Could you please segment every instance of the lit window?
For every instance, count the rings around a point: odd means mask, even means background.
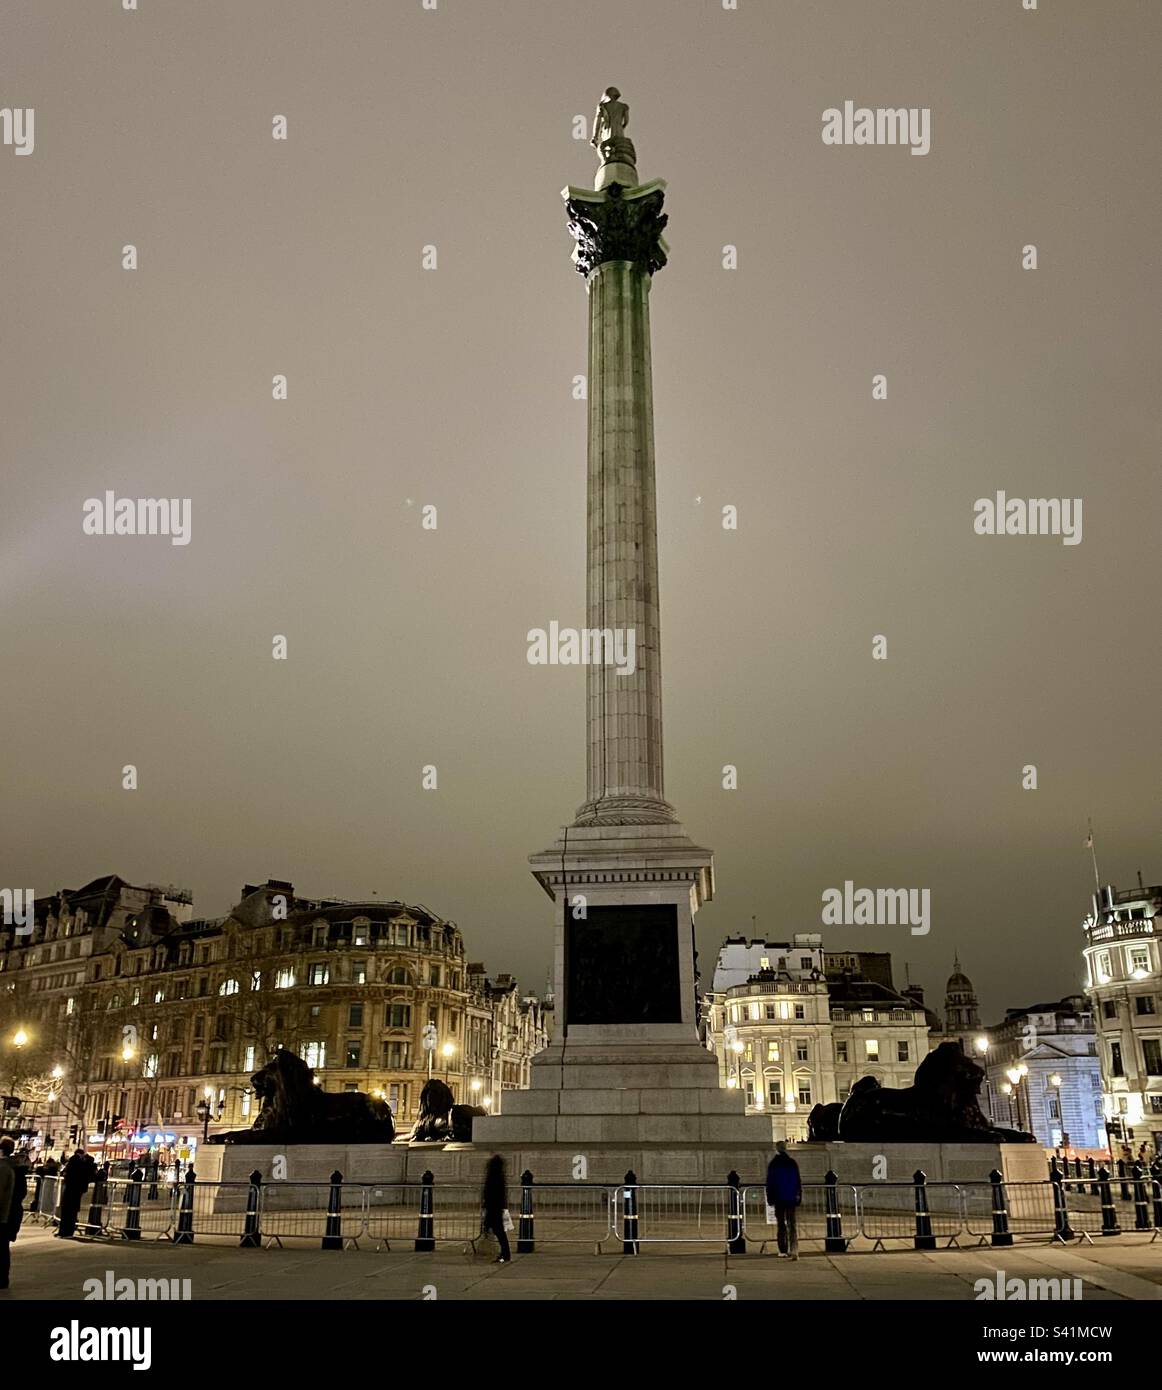
[[[295,987],[295,974],[293,968],[285,967],[280,969],[276,972],[275,989],[288,989]]]
[[[751,1021],[758,1021],[761,1017],[761,1011],[759,1002],[752,1002],[749,1007],[749,1014]]]
[[[878,1040],[871,1039],[867,1039],[864,1044],[865,1048],[865,1060],[869,1062],[879,1062],[879,1051]]]
[[[324,1041],[315,1041],[302,1044],[300,1048],[300,1057],[313,1069],[320,1069],[325,1067],[326,1045]]]
[[[238,980],[234,979],[227,979],[220,984],[218,992],[220,996],[227,996],[239,993],[240,986]]]
[[[779,1041],[768,1041],[767,1048],[767,1060],[771,1062],[778,1062],[780,1059],[780,1048]]]
[[[313,986],[326,985],[329,981],[329,966],[325,963],[314,964],[309,967],[309,984]]]

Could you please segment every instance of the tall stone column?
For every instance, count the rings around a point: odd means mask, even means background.
[[[615,182],[592,195],[575,189],[565,190],[570,230],[578,241],[573,261],[586,278],[589,327],[587,626],[592,632],[619,634],[624,652],[633,634],[633,671],[619,670],[607,660],[587,667],[587,796],[574,825],[672,824],[677,818],[664,796],[662,707],[649,297],[654,272],[666,262],[661,233],[667,219],[662,212],[663,184],[625,190]],[[636,178],[632,165],[622,162],[618,169]]]
[[[698,1041],[693,917],[713,891],[712,854],[691,841],[665,798],[649,299],[653,276],[666,264],[664,183],[638,184],[634,147],[624,134],[629,110],[611,87],[597,110],[593,141],[601,160],[594,189],[564,189],[575,267],[584,276],[588,300],[587,628],[634,635],[634,669],[621,676],[609,660],[587,665],[587,798],[553,846],[529,858],[534,875],[556,906],[553,1040],[531,1063],[531,1089],[506,1096],[504,1115],[474,1121],[474,1143],[503,1147],[540,1173],[564,1173],[579,1151],[589,1156],[591,1179],[616,1180],[631,1166],[645,1182],[683,1178],[716,1181],[733,1166],[764,1173],[770,1119],[744,1115],[738,1093],[720,1090],[716,1060]]]

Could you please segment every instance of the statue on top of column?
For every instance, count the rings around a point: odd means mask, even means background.
[[[612,86],[606,89],[596,109],[594,118],[591,145],[599,150],[603,142],[623,138],[628,122],[629,110],[628,105],[620,100],[620,91]]]
[[[590,143],[599,153],[603,164],[618,163],[634,166],[636,162],[636,155],[632,141],[625,134],[628,123],[629,106],[620,100],[620,91],[611,85],[605,91],[596,109]]]

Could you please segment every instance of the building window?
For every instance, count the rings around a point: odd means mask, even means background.
[[[752,1077],[747,1077],[744,1082],[745,1098],[745,1102],[747,1106],[753,1107],[755,1103],[755,1096],[754,1081]]]
[[[1149,953],[1146,947],[1131,947],[1128,952],[1130,971],[1149,971]]]
[[[809,1045],[806,1039],[796,1039],[795,1044],[796,1060],[802,1062],[809,1060]]]
[[[1162,1043],[1157,1039],[1143,1039],[1143,1054],[1146,1074],[1150,1076],[1157,1076],[1162,1075]]]
[[[760,969],[765,971],[770,969],[769,956],[760,956]]]
[[[366,964],[361,962],[352,965],[352,980],[354,984],[361,985],[365,984],[367,977]]]
[[[349,1027],[355,1028],[363,1025],[363,1004],[353,1004],[349,1006]]]
[[[1162,1114],[1162,1094],[1149,1095],[1148,1099],[1151,1113],[1158,1114]]]
[[[800,962],[802,970],[811,970],[813,965],[812,958],[807,956],[802,957]]]
[[[879,1062],[879,1051],[878,1040],[872,1039],[866,1039],[864,1044],[865,1050],[865,1060],[868,1062]]]
[[[276,972],[275,983],[275,989],[289,989],[295,987],[295,973],[293,968],[285,967],[280,969]]]
[[[408,1069],[409,1063],[409,1046],[408,1042],[392,1041],[383,1044],[383,1066],[393,1069]]]
[[[193,1036],[196,1040],[204,1038],[205,1032],[205,1015],[198,1015],[195,1019]]]
[[[836,1061],[842,1063],[846,1063],[849,1061],[848,1048],[848,1044],[846,1040],[837,1040],[835,1045],[836,1047]]]
[[[799,1080],[797,1088],[798,1098],[799,1105],[810,1106],[812,1103],[812,1090],[810,1080]]]
[[[780,1059],[780,1046],[778,1041],[774,1040],[769,1040],[767,1044],[767,1060],[770,1062],[778,1062]]]
[[[747,1041],[744,1046],[744,1051],[743,1056],[745,1061],[750,1062],[754,1062],[754,1047],[752,1041]]]
[[[781,1080],[776,1078],[768,1078],[767,1083],[768,1103],[773,1107],[777,1107],[783,1105],[783,1100]]]
[[[910,1057],[910,1050],[908,1041],[897,1040],[897,1061],[903,1063],[909,1062]]]
[[[361,1063],[361,1044],[357,1041],[349,1040],[346,1045],[345,1064],[347,1068],[358,1068]]]
[[[1096,959],[1097,983],[1105,983],[1109,981],[1111,977],[1111,968],[1110,955],[1108,951],[1102,951],[1097,954]]]
[[[353,925],[352,939],[353,945],[363,947],[368,945],[369,936],[367,923],[363,922]]]
[[[251,976],[250,987],[252,991],[259,991],[261,988],[261,972],[258,970],[254,970]]]
[[[255,1072],[255,1058],[256,1048],[254,1044],[251,1044],[246,1047],[244,1057],[244,1070],[249,1073]]]
[[[405,1028],[410,1026],[411,1018],[411,1007],[406,1004],[391,1004],[389,1011],[389,1021],[388,1026],[392,1028]]]
[[[315,1041],[302,1044],[300,1048],[300,1057],[313,1069],[325,1068],[326,1062],[326,1041]]]
[[[240,990],[239,980],[235,979],[227,979],[220,984],[218,992],[220,996],[228,996],[238,994]]]
[[[1107,1019],[1116,1019],[1117,1015],[1116,1001],[1106,999],[1103,1003],[1103,1016]]]
[[[402,967],[395,967],[390,972],[388,978],[388,983],[394,985],[406,985],[410,982],[407,970]]]
[[[765,1018],[768,1020],[774,1020],[776,1017],[776,1006],[772,1001],[765,1004]]]
[[[309,968],[308,983],[313,986],[319,986],[329,984],[329,966],[325,963],[320,964],[312,964]]]
[[[1122,1077],[1125,1075],[1123,1066],[1121,1044],[1116,1042],[1110,1044],[1111,1075],[1118,1077]]]
[[[805,1020],[805,1005],[796,1003],[794,1006],[794,1018],[797,1020]]]
[[[1135,1000],[1135,1007],[1137,1015],[1142,1016],[1155,1014],[1156,1009],[1154,996],[1138,996]]]

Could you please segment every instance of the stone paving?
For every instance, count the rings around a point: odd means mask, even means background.
[[[975,1280],[997,1277],[1082,1279],[1084,1300],[1162,1299],[1162,1241],[1127,1235],[1064,1248],[1045,1242],[1024,1242],[1005,1249],[976,1247],[920,1253],[909,1249],[829,1255],[808,1249],[797,1263],[756,1254],[726,1259],[722,1253],[649,1249],[639,1257],[551,1249],[516,1257],[509,1266],[497,1266],[452,1244],[419,1255],[409,1248],[378,1252],[368,1249],[325,1252],[317,1248],[241,1250],[235,1245],[204,1242],[178,1248],[166,1241],[59,1240],[36,1226],[23,1230],[13,1250],[13,1285],[0,1301],[84,1299],[84,1280],[98,1278],[189,1279],[194,1300],[419,1300],[427,1298],[470,1300],[681,1299],[738,1299],[841,1300],[973,1300]]]

